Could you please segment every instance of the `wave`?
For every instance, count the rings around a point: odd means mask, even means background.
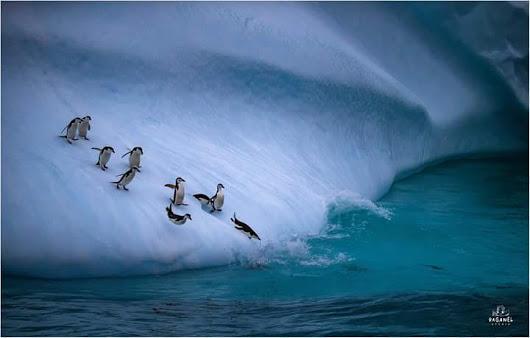
[[[495,151],[515,151],[527,148],[527,108],[514,92],[512,83],[479,53],[458,40],[459,34],[426,24],[420,12],[408,5],[348,4],[346,10],[338,4],[222,3],[136,3],[132,4],[78,3],[5,3],[2,24],[2,265],[7,273],[46,277],[76,277],[157,273],[226,264],[254,254],[263,246],[279,247],[294,237],[303,238],[321,232],[328,209],[347,200],[388,219],[392,214],[370,202],[387,192],[397,175],[450,155]],[[110,171],[103,173],[94,166],[96,154],[89,148],[109,144],[123,154],[126,148],[141,144],[145,152],[144,168],[127,193],[117,191],[109,182],[127,166],[116,156],[110,160]],[[180,228],[168,222],[164,210],[170,195],[162,186],[178,176],[186,178],[189,205],[185,210],[193,215],[193,221]],[[55,136],[73,116],[88,114],[94,119],[89,141],[70,146]],[[192,192],[212,193],[218,181],[225,184],[227,196],[223,214],[207,214],[191,201]],[[263,240],[261,244],[250,241],[232,228],[229,218],[233,212],[253,226]],[[408,20],[396,19],[405,13]]]

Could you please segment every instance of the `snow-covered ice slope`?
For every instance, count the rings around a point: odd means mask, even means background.
[[[247,257],[261,248],[281,246],[284,241],[318,232],[324,223],[327,206],[338,196],[363,200],[380,198],[400,173],[448,156],[481,152],[522,150],[527,148],[527,90],[489,56],[500,51],[480,49],[489,44],[474,42],[472,32],[462,30],[477,19],[459,20],[460,25],[448,25],[460,8],[427,8],[417,4],[211,3],[2,3],[2,266],[5,272],[37,276],[66,277],[155,273],[230,263]],[[165,212],[172,191],[162,185],[173,182],[177,175],[187,179],[187,205],[174,211],[192,214],[193,220],[180,227],[168,221]],[[109,183],[125,170],[128,162],[119,156],[137,144],[144,148],[143,168],[125,193]],[[71,118],[89,114],[93,117],[90,140],[69,145],[57,135]],[[524,6],[496,3],[465,9],[476,16],[515,12],[512,24],[528,31],[528,9]],[[226,203],[221,214],[208,214],[190,197],[194,192],[213,194],[219,181],[226,187]],[[234,211],[257,231],[263,242],[251,241],[233,229],[229,219]],[[96,167],[97,152],[89,148],[110,145],[117,150],[105,173]],[[492,40],[514,38],[501,27],[490,27]],[[528,59],[528,46],[512,54]]]

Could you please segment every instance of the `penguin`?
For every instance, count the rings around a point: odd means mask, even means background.
[[[178,215],[173,213],[172,210],[172,204],[170,204],[166,209],[168,218],[174,223],[178,225],[182,225],[188,220],[186,219],[192,220],[191,215],[188,213],[184,215]]]
[[[120,181],[112,182],[110,183],[117,184],[117,189],[119,190],[121,185],[122,186],[124,190],[128,191],[129,190],[125,187],[134,179],[136,172],[140,172],[139,168],[134,166],[121,175],[117,175],[118,177],[122,177],[118,180]]]
[[[204,194],[194,194],[193,196],[203,205],[209,205],[210,203],[210,197]]]
[[[85,139],[86,140],[90,140],[87,138],[87,134],[90,129],[91,129],[90,125],[91,117],[87,115],[81,119],[78,130],[79,137],[81,137]]]
[[[255,238],[256,239],[261,240],[257,233],[247,224],[237,219],[236,216],[235,211],[234,214],[233,218],[231,218],[231,221],[235,224],[235,228],[240,231],[244,233],[249,239]]]
[[[210,202],[211,205],[213,209],[211,212],[218,211],[222,211],[223,203],[224,205],[224,187],[220,182],[217,186],[217,191],[215,195],[211,197]]]
[[[210,205],[213,209],[209,212],[220,211],[224,203],[224,190],[223,192],[224,187],[220,182],[217,186],[217,191],[215,195],[211,197],[211,198],[204,194],[194,194],[193,196],[203,205]]]
[[[143,155],[143,150],[142,148],[137,146],[138,147],[135,147],[131,150],[123,155],[122,154],[122,158],[129,154],[130,154],[129,159],[129,167],[131,168],[136,166],[136,167],[140,168],[140,156]]]
[[[99,152],[98,162],[95,164],[98,166],[104,171],[109,168],[106,165],[111,157],[111,153],[115,153],[114,149],[110,146],[106,146],[102,148],[97,148],[93,147],[90,149],[98,150]]]
[[[165,188],[166,187],[174,189],[173,197],[170,201],[175,205],[188,205],[184,203],[183,203],[185,192],[184,182],[186,182],[185,180],[180,177],[177,177],[174,185],[172,184],[165,184]]]
[[[78,117],[75,117],[74,119],[70,121],[68,125],[61,131],[61,133],[65,131],[66,129],[66,135],[61,135],[60,137],[66,138],[67,142],[72,145],[72,141],[77,140],[76,135],[79,124],[82,120]]]

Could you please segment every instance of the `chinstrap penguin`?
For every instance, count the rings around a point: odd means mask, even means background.
[[[78,134],[80,138],[84,138],[85,140],[89,140],[87,136],[88,131],[91,129],[90,123],[91,119],[91,117],[87,115],[88,116],[86,116],[82,118],[78,128],[79,131]]]
[[[133,148],[133,149],[126,153],[122,155],[122,158],[129,154],[130,154],[129,159],[129,168],[136,167],[140,168],[140,156],[144,154],[142,148],[138,146],[137,146]]]
[[[224,187],[220,182],[217,186],[217,190],[215,195],[211,197],[210,202],[211,205],[213,209],[211,212],[218,211],[222,211],[221,207],[222,208],[224,204]]]
[[[66,135],[59,136],[65,138],[66,138],[67,142],[72,145],[72,141],[73,141],[77,140],[76,135],[79,124],[82,120],[78,117],[77,117],[72,120],[69,123],[61,132],[62,133],[65,129],[66,131]]]
[[[91,147],[93,148],[91,149],[98,150],[99,152],[98,162],[95,164],[98,166],[103,170],[109,169],[106,165],[108,162],[110,158],[112,153],[115,153],[114,149],[110,146],[106,146],[102,148]]]
[[[137,167],[132,167],[124,173],[120,175],[116,175],[119,177],[121,176],[120,180],[115,182],[111,182],[111,183],[116,184],[117,189],[120,189],[120,185],[125,190],[129,190],[125,187],[135,178],[136,172],[140,172],[139,168]]]
[[[188,214],[182,215],[178,215],[173,213],[172,210],[172,204],[170,204],[166,209],[168,218],[174,223],[178,225],[181,225],[185,223],[188,219],[191,220],[192,220],[191,215],[187,213]]]
[[[206,196],[208,195],[198,193],[200,194],[194,194],[193,196],[203,205],[209,205],[210,203],[210,197]]]
[[[211,206],[212,210],[209,212],[220,211],[224,203],[224,187],[222,184],[218,184],[217,187],[217,191],[215,195],[211,197],[206,196],[208,195],[202,194],[194,194],[193,196],[203,205],[207,205]]]
[[[173,189],[174,189],[173,196],[171,199],[171,202],[176,205],[188,205],[184,203],[183,202],[185,194],[185,188],[184,183],[186,182],[183,178],[179,177],[177,177],[175,183],[176,184],[165,184],[165,188],[166,187]]]
[[[257,233],[247,224],[237,219],[236,216],[235,211],[234,214],[233,218],[231,218],[231,221],[235,224],[235,228],[240,231],[244,233],[249,239],[255,238],[256,239],[261,240]]]

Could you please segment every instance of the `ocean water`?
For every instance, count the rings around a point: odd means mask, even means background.
[[[240,258],[236,264],[205,269],[182,271],[169,274],[131,277],[55,280],[2,276],[2,336],[88,335],[92,336],[115,335],[236,335],[453,335],[526,336],[528,332],[528,159],[523,156],[450,161],[428,168],[395,183],[387,194],[377,202],[340,200],[329,206],[326,225],[319,234],[308,238],[292,238],[284,242],[280,249],[257,243],[260,247],[255,256]],[[487,322],[491,312],[500,303],[510,311],[514,321],[510,326],[492,326]]]

